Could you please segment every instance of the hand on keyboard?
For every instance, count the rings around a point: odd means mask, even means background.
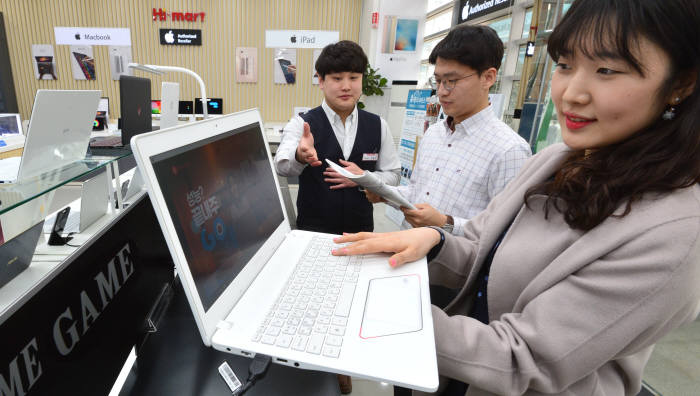
[[[331,253],[335,256],[347,256],[352,255],[390,252],[395,254],[390,257],[389,264],[394,267],[417,260],[427,255],[431,248],[438,244],[441,240],[441,236],[440,232],[431,228],[424,227],[400,231],[385,233],[371,233],[363,232],[352,234],[345,234],[333,240],[337,243],[350,243],[347,247],[334,249]]]

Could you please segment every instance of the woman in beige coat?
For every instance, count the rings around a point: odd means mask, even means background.
[[[389,265],[396,266],[428,254],[431,283],[462,289],[444,311],[433,307],[438,369],[445,380],[441,390],[453,394],[482,395],[636,395],[640,389],[643,370],[655,343],[672,329],[696,318],[700,304],[700,91],[697,81],[700,68],[700,2],[694,0],[576,0],[552,34],[547,49],[558,65],[552,80],[552,98],[556,106],[564,144],[552,146],[533,157],[487,209],[468,223],[464,238],[453,237],[437,228],[420,228],[388,234],[348,234],[335,241],[354,243],[333,253],[337,255],[392,251]]]

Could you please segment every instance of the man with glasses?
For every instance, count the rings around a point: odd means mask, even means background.
[[[463,25],[453,29],[446,37],[435,46],[429,58],[430,63],[435,65],[434,73],[438,98],[447,119],[436,123],[429,128],[419,142],[415,166],[408,185],[397,187],[398,191],[416,206],[416,210],[401,208],[405,216],[404,227],[438,226],[455,235],[463,235],[463,225],[472,217],[486,208],[491,199],[513,178],[532,153],[526,141],[496,117],[489,103],[489,89],[495,82],[504,52],[503,45],[496,32],[488,26],[471,26]],[[368,199],[372,202],[381,202],[381,198],[366,191]]]

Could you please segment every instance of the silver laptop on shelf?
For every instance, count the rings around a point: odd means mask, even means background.
[[[143,190],[144,186],[144,182],[138,167],[136,167],[133,174],[131,179],[126,181],[122,185],[122,198],[125,202],[129,200],[139,192]]]
[[[262,353],[272,356],[274,362],[295,367],[340,373],[382,381],[426,391],[434,391],[439,386],[428,283],[427,262],[423,259],[392,270],[385,255],[339,257],[330,255],[333,235],[291,230],[258,111],[249,110],[166,130],[134,136],[131,146],[194,315],[204,343],[219,350],[246,356]]]
[[[96,111],[99,102],[101,91],[97,90],[38,90],[35,97],[34,103],[21,159],[13,158],[2,160],[0,164],[0,183],[14,183],[26,181],[34,177],[47,172],[65,167],[85,158]]]
[[[74,233],[84,232],[89,226],[102,217],[108,212],[109,199],[108,192],[109,189],[108,184],[108,173],[103,169],[100,173],[87,180],[82,183],[79,209],[70,211],[63,232]],[[50,233],[56,220],[56,215],[53,215],[46,219],[44,226],[44,233]]]

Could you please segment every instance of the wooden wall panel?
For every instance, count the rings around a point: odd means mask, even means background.
[[[317,106],[323,98],[319,89],[311,83],[312,63],[312,49],[297,49],[298,82],[293,85],[281,85],[273,83],[273,67],[274,49],[265,48],[265,29],[338,30],[341,39],[358,41],[362,0],[74,0],[0,0],[0,11],[4,14],[13,73],[19,108],[23,119],[29,119],[36,89],[99,89],[110,98],[110,114],[120,114],[118,81],[112,81],[108,61],[107,46],[93,46],[97,78],[93,81],[77,80],[73,78],[70,63],[69,46],[55,44],[53,27],[58,26],[131,28],[133,62],[177,66],[192,69],[204,79],[208,97],[223,97],[225,114],[258,106],[265,122],[283,122],[291,118],[293,106]],[[37,80],[34,75],[31,51],[31,44],[52,44],[54,48],[58,81]],[[235,81],[235,47],[258,47],[258,83],[239,83]],[[200,96],[197,82],[187,75],[174,72],[161,77],[135,70],[134,75],[152,78],[152,98],[159,99],[161,81],[172,81],[180,83],[180,97],[186,99]],[[202,29],[202,46],[161,46],[157,35],[161,28]],[[153,7],[178,12],[206,12],[205,22],[152,21]]]

